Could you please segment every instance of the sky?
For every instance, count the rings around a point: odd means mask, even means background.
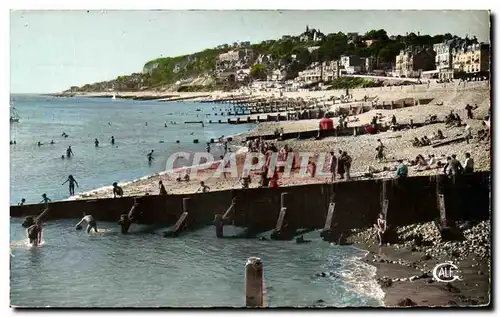
[[[256,42],[302,33],[307,25],[311,28],[319,29],[325,34],[339,31],[364,33],[372,29],[385,29],[389,35],[403,35],[407,32],[435,35],[449,33],[463,37],[467,34],[477,37],[479,41],[489,42],[490,26],[488,11],[166,11],[122,11],[114,10],[92,11],[10,11],[10,43],[11,93],[50,93],[62,91],[70,87],[101,81],[110,80],[119,76],[141,71],[144,64],[152,59],[191,53],[222,44],[245,41]]]

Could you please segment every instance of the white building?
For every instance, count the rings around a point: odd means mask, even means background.
[[[434,43],[433,48],[436,53],[435,59],[436,69],[437,70],[439,71],[452,69],[453,65],[453,57],[452,59],[453,50],[451,46],[451,41],[450,41],[442,43],[435,44]]]

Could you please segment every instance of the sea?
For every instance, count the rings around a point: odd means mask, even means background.
[[[264,266],[264,277],[269,306],[273,307],[322,306],[382,306],[384,294],[375,279],[375,267],[361,261],[367,252],[350,246],[336,246],[322,241],[317,230],[303,236],[312,242],[298,245],[293,241],[264,241],[256,239],[217,239],[212,226],[185,233],[176,238],[164,238],[162,233],[167,227],[133,225],[129,235],[120,235],[116,223],[98,223],[99,233],[89,235],[73,228],[79,219],[51,221],[44,224],[42,244],[34,248],[27,243],[25,230],[21,225],[23,219],[10,218],[10,297],[12,306],[33,307],[244,307],[244,264],[250,256],[260,257]],[[231,106],[185,102],[172,102],[117,100],[97,98],[60,98],[37,95],[11,95],[11,102],[21,117],[19,123],[11,123],[11,139],[17,143],[10,146],[10,201],[14,205],[23,197],[30,203],[39,203],[43,192],[54,201],[68,199],[67,185],[61,185],[70,173],[79,182],[77,193],[109,185],[113,182],[127,182],[147,175],[164,171],[168,155],[180,151],[204,151],[206,142],[212,138],[237,134],[251,129],[252,125],[202,124],[184,124],[185,121],[228,120],[219,114]],[[225,236],[237,236],[243,228],[224,226]],[[70,144],[75,155],[72,159],[60,159]],[[154,148],[155,159],[150,166],[145,155]],[[108,140],[115,136],[116,143],[113,147]],[[99,148],[94,146],[95,137],[100,141]],[[60,136],[65,131],[67,138]]]

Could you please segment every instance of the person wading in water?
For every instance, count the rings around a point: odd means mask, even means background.
[[[91,229],[94,229],[95,232],[98,233],[96,222],[92,215],[90,215],[84,212],[84,215],[80,222],[74,227],[78,230],[82,230],[82,226],[81,226],[83,222],[87,222],[87,228],[86,230],[87,234],[90,233]]]
[[[40,219],[36,219],[34,224],[27,228],[26,230],[29,241],[29,243],[33,245],[33,246],[37,246],[41,243],[42,237],[42,228],[41,221]]]
[[[155,150],[151,150],[151,152],[147,154],[148,163],[151,164],[154,159],[153,155],[154,151]]]
[[[67,151],[66,149],[66,154],[67,158],[69,158],[75,154],[72,152],[71,146],[68,146]]]
[[[74,195],[75,183],[77,187],[79,187],[78,183],[74,178],[72,175],[69,175],[67,180],[61,185],[63,185],[68,182],[69,182],[69,188],[70,196],[72,196]]]

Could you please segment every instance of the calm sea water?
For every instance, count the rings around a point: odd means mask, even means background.
[[[313,305],[319,300],[330,306],[380,306],[383,294],[373,278],[374,268],[358,260],[365,252],[350,247],[334,246],[320,240],[318,231],[305,234],[305,239],[313,239],[312,243],[299,245],[293,242],[238,239],[216,239],[213,226],[193,232],[188,232],[178,238],[164,238],[160,235],[162,228],[150,233],[138,232],[145,227],[132,227],[132,235],[119,235],[117,225],[109,223],[99,223],[100,227],[110,230],[106,236],[88,236],[85,232],[74,230],[75,221],[62,221],[50,222],[45,225],[42,245],[38,247],[27,247],[20,220],[11,220],[11,304],[22,306],[44,306],[61,307],[88,306],[95,307],[152,306],[173,307],[244,306],[244,264],[249,256],[260,256],[264,265],[264,275],[270,306],[304,306]],[[225,228],[225,235],[231,235],[240,229],[229,226]],[[317,277],[316,273],[333,272],[338,277]]]
[[[306,245],[298,245],[293,242],[234,239],[217,239],[212,226],[171,239],[163,238],[161,234],[165,229],[135,226],[130,235],[119,235],[116,223],[99,223],[99,228],[107,230],[105,235],[89,235],[73,228],[78,219],[44,223],[43,244],[37,248],[28,246],[24,230],[19,219],[10,219],[11,255],[11,304],[18,306],[85,307],[115,307],[160,306],[165,307],[244,306],[244,265],[248,256],[262,257],[270,306],[312,306],[319,300],[330,306],[381,306],[383,294],[373,277],[374,268],[358,260],[365,253],[352,247],[332,246],[320,240],[318,232],[307,233],[304,238],[314,240]],[[115,181],[128,181],[163,170],[169,154],[180,150],[185,151],[204,150],[203,142],[211,138],[238,133],[251,127],[215,124],[206,126],[180,124],[163,127],[165,121],[201,120],[205,113],[212,113],[211,120],[219,120],[213,114],[212,105],[185,103],[137,102],[132,101],[99,99],[60,99],[42,96],[15,96],[14,104],[21,116],[21,123],[11,125],[11,139],[18,143],[11,147],[11,202],[15,203],[24,196],[29,202],[38,202],[43,192],[53,199],[68,198],[67,187],[61,185],[69,173],[74,175],[83,191],[109,185]],[[70,160],[60,160],[69,144],[76,155]],[[155,149],[156,159],[150,167],[145,156],[151,149]],[[241,232],[241,228],[226,226],[225,236]],[[335,277],[316,277],[321,272],[336,273]],[[47,143],[53,139],[57,144],[38,147],[37,142]],[[111,135],[115,135],[116,143],[113,148],[108,141]],[[95,149],[93,141],[97,137],[102,145]],[[200,139],[200,145],[191,143],[194,138]],[[65,139],[60,136],[63,131],[70,135]]]
[[[169,154],[180,151],[205,151],[205,142],[223,135],[233,135],[250,129],[252,125],[207,124],[203,127],[199,124],[184,124],[185,121],[216,121],[228,118],[220,116],[221,109],[227,109],[227,105],[217,106],[219,116],[214,116],[214,105],[189,102],[163,103],[165,102],[77,98],[59,98],[40,96],[12,95],[11,99],[21,118],[20,122],[11,124],[11,138],[18,144],[10,146],[10,175],[11,187],[10,200],[13,205],[25,197],[28,203],[39,203],[43,192],[54,201],[69,198],[68,185],[61,186],[69,174],[73,175],[80,185],[76,192],[82,192],[110,185],[114,182],[129,181],[164,170]],[[75,155],[69,160],[61,159],[70,144]],[[149,166],[146,156],[153,149],[155,154],[155,160]],[[98,149],[93,145],[96,137],[100,143]],[[111,135],[115,137],[115,146],[110,145]],[[70,136],[66,138],[60,136],[64,132]],[[199,139],[200,144],[194,144],[193,139]],[[38,141],[46,144],[37,146]],[[174,126],[170,121],[179,123]],[[168,127],[163,127],[166,120]],[[54,145],[47,144],[54,140]]]

